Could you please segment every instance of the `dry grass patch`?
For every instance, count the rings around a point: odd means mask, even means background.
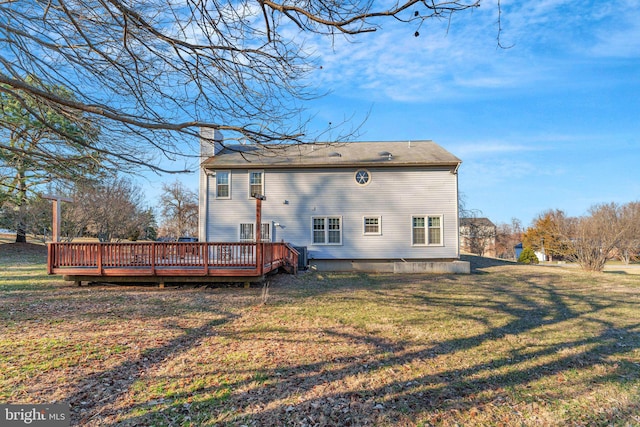
[[[640,425],[640,276],[612,274],[587,275],[573,269],[508,265],[482,268],[472,276],[412,276],[306,273],[296,278],[280,275],[271,280],[268,302],[262,305],[262,288],[168,288],[101,286],[75,287],[43,274],[44,263],[7,262],[0,252],[0,321],[4,332],[0,338],[0,402],[69,402],[74,425],[383,425],[406,426],[431,425]]]

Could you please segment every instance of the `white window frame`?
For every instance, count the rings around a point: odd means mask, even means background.
[[[382,233],[382,220],[381,216],[377,215],[365,215],[367,216],[363,216],[363,223],[362,221],[363,229],[363,235],[381,235]],[[377,222],[377,231],[367,231],[367,220],[376,220]]]
[[[426,214],[422,215],[411,215],[411,242],[412,246],[444,246],[444,234],[443,215],[440,214],[436,215],[429,215]],[[422,218],[424,221],[424,227],[418,227],[424,231],[424,235],[425,243],[415,243],[415,231],[417,227],[414,226],[414,220],[417,218]],[[430,231],[435,229],[439,229],[439,242],[432,242]],[[439,226],[435,227],[430,225],[431,219],[436,219],[436,217],[439,221]]]
[[[252,187],[258,184],[252,184],[252,175],[255,174],[260,174],[261,181],[260,184],[260,191],[259,195],[265,195],[264,190],[265,192],[265,177],[264,170],[249,170],[248,173],[248,188],[249,198],[253,198],[254,194],[252,194]]]
[[[221,170],[215,172],[215,189],[216,199],[231,199],[231,171],[227,170]],[[227,182],[226,187],[227,185],[228,195],[226,196],[219,196],[219,186],[221,185],[218,181],[221,174],[225,174],[227,177]]]
[[[342,216],[336,216],[329,215],[325,216],[311,216],[311,239],[312,245],[335,246],[342,245],[343,227],[343,223]],[[338,220],[339,230],[338,228],[339,236],[339,242],[329,242],[330,238],[330,233],[336,230],[329,230],[329,220]],[[315,225],[317,220],[323,220],[323,227],[324,237],[322,242],[316,241],[315,237],[316,233]]]
[[[255,242],[255,223],[239,223],[239,242]],[[271,242],[271,222],[263,222],[261,225],[261,242]],[[247,225],[250,229],[250,237],[248,238],[243,237],[243,227],[247,227]]]

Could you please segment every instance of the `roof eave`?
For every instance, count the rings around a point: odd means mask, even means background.
[[[278,164],[269,163],[247,162],[242,164],[232,163],[219,163],[206,161],[202,163],[202,167],[206,169],[297,169],[320,168],[357,168],[380,167],[384,168],[411,167],[440,167],[455,168],[456,172],[462,162],[461,160],[448,162],[395,162],[391,163],[379,162],[355,162],[333,163],[307,163],[303,164],[297,163],[276,163]]]

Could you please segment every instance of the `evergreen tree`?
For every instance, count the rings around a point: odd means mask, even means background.
[[[81,112],[70,112],[63,114],[52,108],[44,101],[21,91],[6,92],[1,89],[5,87],[0,85],[0,137],[3,141],[0,145],[0,201],[11,206],[15,211],[16,242],[26,242],[27,214],[26,208],[30,197],[46,184],[55,181],[59,183],[70,183],[97,177],[101,174],[104,155],[89,147],[99,136],[97,124],[87,120]],[[29,84],[40,87],[46,86],[48,90],[65,99],[73,99],[73,95],[63,87],[54,87],[45,85],[32,77],[26,77]],[[68,135],[64,139],[61,135]]]

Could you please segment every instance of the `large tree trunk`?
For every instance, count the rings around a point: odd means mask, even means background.
[[[26,243],[26,236],[25,225],[21,220],[17,228],[16,239],[15,243]]]
[[[18,195],[17,199],[18,207],[18,215],[16,223],[16,243],[26,243],[26,208],[27,198],[26,193],[27,191],[25,174],[20,167],[18,170]]]

